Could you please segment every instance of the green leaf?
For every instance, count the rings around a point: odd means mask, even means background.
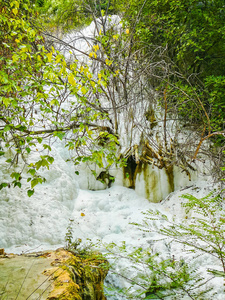
[[[28,147],[25,148],[28,154],[29,153],[31,152],[31,149]]]
[[[21,174],[17,172],[13,172],[12,174],[11,172],[11,176],[10,174],[11,178],[15,178],[17,180],[21,180]]]
[[[50,164],[52,164],[54,162],[54,158],[49,156],[48,155],[47,159]]]
[[[45,144],[43,144],[43,148],[45,149],[49,149],[47,150],[51,151],[51,147],[49,145]]]
[[[42,165],[42,160],[39,160],[39,161],[35,163],[36,169],[39,170]]]
[[[87,88],[84,86],[82,86],[81,90],[82,94],[86,94],[87,92]]]
[[[11,101],[11,99],[7,98],[3,98],[3,102],[6,108],[10,105]]]
[[[33,177],[35,175],[36,171],[34,168],[32,168],[28,170],[28,174],[29,172]]]
[[[211,273],[217,277],[225,277],[225,272],[211,269],[206,270]]]
[[[6,132],[10,130],[11,130],[11,126],[9,125],[7,125],[5,126],[3,131]]]
[[[41,137],[37,137],[37,140],[39,144],[41,144],[43,139]]]
[[[53,99],[50,103],[51,107],[53,105],[57,105],[58,107],[59,103],[57,99]]]
[[[61,141],[65,135],[65,132],[60,132],[62,131],[56,132],[58,131],[54,132],[54,136],[57,136]]]
[[[34,194],[34,190],[28,190],[27,193],[28,197],[30,197]]]
[[[39,178],[35,178],[31,180],[31,188],[33,189],[39,182]]]
[[[34,139],[30,136],[28,136],[27,135],[26,140],[28,143]]]
[[[6,182],[0,184],[0,190],[3,189],[3,188],[8,186],[8,183],[4,183]]]
[[[22,185],[20,181],[14,181],[16,182],[12,182],[14,183],[14,187],[18,186],[20,189]]]

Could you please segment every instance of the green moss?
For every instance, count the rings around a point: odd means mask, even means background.
[[[168,179],[170,189],[169,192],[170,193],[174,191],[174,179],[173,166],[169,167],[165,168],[165,169]]]
[[[66,263],[68,271],[70,274],[70,276],[79,287],[79,291],[76,293],[80,295],[80,299],[91,300],[101,299],[105,299],[103,291],[103,283],[104,279],[108,272],[107,263],[105,259],[98,253],[89,253],[91,254],[84,257],[80,256],[74,256],[70,259]],[[59,298],[59,300],[64,300],[64,298]]]
[[[159,187],[158,184],[158,179],[156,174],[154,170],[152,169],[150,172],[150,168],[149,164],[145,163],[143,163],[143,170],[145,185],[145,192],[146,198],[152,201],[153,202],[157,202],[158,197],[158,193],[157,188]],[[150,195],[153,194],[153,196]],[[151,196],[151,200],[150,198]]]
[[[150,128],[153,129],[158,124],[155,116],[155,112],[153,108],[151,106],[145,113],[146,121],[147,119],[150,123]]]
[[[137,173],[136,171],[137,165],[135,161],[132,156],[129,156],[127,160],[126,165],[124,168],[123,166],[124,183],[124,185],[130,188],[135,189],[135,182]]]

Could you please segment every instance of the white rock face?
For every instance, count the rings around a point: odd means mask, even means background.
[[[137,174],[135,185],[135,190],[137,194],[146,198],[151,202],[159,202],[166,198],[170,193],[178,190],[184,187],[192,185],[199,179],[207,181],[207,177],[203,178],[198,172],[191,171],[191,181],[186,173],[181,171],[178,167],[174,167],[169,173],[164,169],[160,169],[156,167],[153,168],[151,165],[146,165],[142,167],[142,171]]]
[[[126,177],[126,168],[118,168],[114,167],[109,170],[109,174],[115,177],[115,181],[112,186],[117,185],[126,187],[134,189],[137,194],[138,195],[147,199],[151,202],[156,203],[161,201],[167,197],[170,193],[178,190],[187,186],[190,186],[196,183],[196,181],[206,181],[211,178],[208,176],[204,176],[198,170],[189,172],[191,175],[190,180],[188,175],[177,167],[172,168],[170,172],[166,172],[165,168],[161,169],[148,164],[138,164],[136,169],[133,175],[134,176]],[[91,169],[94,169],[99,176],[102,170],[94,166],[80,165],[78,168],[80,176],[77,176],[77,181],[81,189],[94,190],[92,191],[102,190],[106,189],[108,186],[100,181],[96,180],[95,176],[91,173]],[[82,180],[85,176],[86,180]]]
[[[55,160],[50,170],[40,170],[39,174],[46,178],[46,182],[35,187],[35,193],[30,199],[27,195],[28,186],[24,176],[22,189],[12,187],[1,190],[0,197],[0,245],[4,248],[12,248],[12,251],[18,253],[19,249],[25,250],[26,248],[35,247],[41,244],[53,245],[62,243],[70,216],[74,208],[74,201],[78,194],[78,185],[74,171],[74,166],[64,160],[60,154],[61,148],[58,144],[58,152],[53,146],[53,153]],[[7,174],[1,178],[1,180],[7,180]],[[1,157],[0,164],[4,165],[4,161]],[[39,154],[34,153],[33,158],[35,161],[35,156]]]
[[[174,186],[174,182],[173,173],[168,175],[167,173],[166,175],[165,169],[161,169],[161,170],[155,167],[149,166],[151,165],[147,165],[143,167],[141,172],[137,175],[135,186],[135,190],[137,194],[146,198],[151,202],[159,202],[165,198],[169,193],[173,192]],[[171,180],[168,178],[171,177]]]

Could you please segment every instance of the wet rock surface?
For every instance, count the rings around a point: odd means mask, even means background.
[[[35,299],[43,300],[45,299],[52,300],[56,299],[61,300],[69,300],[71,299],[80,300],[84,299],[89,300],[104,300],[106,299],[103,293],[103,282],[108,271],[99,265],[106,262],[98,254],[84,257],[77,255],[63,249],[59,249],[55,251],[49,251],[18,255],[8,254],[4,252],[0,257],[0,299],[14,300]]]

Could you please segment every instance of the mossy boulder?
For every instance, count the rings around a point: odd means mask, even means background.
[[[50,276],[51,272],[53,273],[51,276],[54,283],[53,289],[47,299],[50,300],[68,300],[72,299],[77,300],[104,300],[106,299],[103,292],[103,283],[105,278],[107,274],[107,268],[102,266],[106,266],[106,261],[100,255],[91,253],[89,256],[83,256],[75,255],[63,249],[59,249],[59,250],[55,252],[57,258],[52,264],[55,268],[44,271],[46,275]]]
[[[99,254],[92,254],[84,256],[76,255],[61,248],[55,251],[49,251],[29,254],[27,255],[10,255],[4,254],[0,259],[0,293],[1,299],[13,299],[17,298],[18,300],[27,299],[34,299],[49,300],[106,300],[103,291],[103,283],[107,273],[107,267],[102,267],[107,263]]]

